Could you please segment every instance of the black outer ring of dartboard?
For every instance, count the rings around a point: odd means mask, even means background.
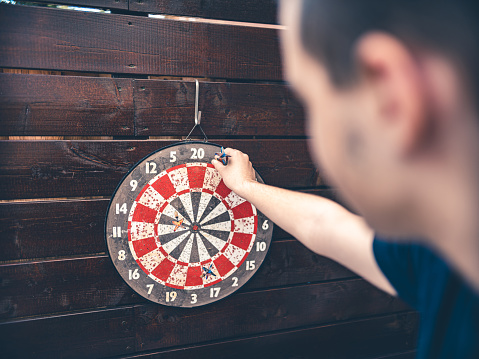
[[[209,142],[201,141],[183,141],[179,142],[176,142],[158,149],[158,150],[151,152],[136,162],[125,174],[119,182],[111,196],[107,209],[104,226],[104,239],[110,261],[117,273],[126,285],[130,288],[138,295],[153,303],[161,305],[169,306],[171,305],[160,303],[150,299],[134,289],[118,271],[117,267],[114,262],[110,252],[107,238],[108,234],[107,222],[111,206],[116,195],[121,186],[128,176],[144,161],[158,152],[163,151],[169,148],[181,145],[197,144],[210,145],[220,149],[224,146]],[[258,265],[249,279],[230,294],[221,297],[213,301],[206,303],[202,303],[198,305],[186,306],[171,306],[177,308],[193,308],[215,303],[229,297],[240,289],[253,277],[262,265],[270,250],[271,244],[271,240],[264,254],[263,259],[259,265]],[[263,184],[265,182],[259,172],[253,167],[255,173],[261,180]],[[270,221],[272,228],[272,232],[274,227],[274,223]]]

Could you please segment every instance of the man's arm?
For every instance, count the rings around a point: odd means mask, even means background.
[[[396,291],[386,278],[378,266],[373,253],[372,243],[374,235],[372,230],[361,217],[353,214],[338,204],[326,198],[279,188],[255,182],[254,171],[247,155],[237,150],[227,148],[225,152],[230,156],[228,165],[224,167],[221,162],[213,160],[213,164],[223,178],[226,185],[235,192],[252,203],[270,219],[292,235],[314,252],[332,259],[347,267],[379,288],[392,295],[396,295]]]

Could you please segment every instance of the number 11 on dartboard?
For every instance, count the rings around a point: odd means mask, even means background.
[[[183,142],[158,150],[137,163],[126,175],[118,186],[110,202],[106,218],[105,235],[110,257],[119,274],[132,289],[150,301],[169,306],[192,307],[208,304],[226,297],[244,285],[260,267],[269,249],[273,230],[273,223],[247,201],[229,189],[211,163],[220,146],[203,142]],[[257,181],[263,182],[260,176],[256,173]]]

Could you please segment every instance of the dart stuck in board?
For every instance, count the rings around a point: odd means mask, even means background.
[[[117,187],[109,206],[106,220],[105,235],[110,257],[116,269],[128,285],[139,294],[151,301],[169,306],[193,307],[211,303],[232,294],[248,281],[261,265],[268,251],[271,241],[273,224],[251,204],[226,187],[219,174],[210,162],[218,154],[219,146],[203,142],[182,142],[162,149],[149,155],[134,166]],[[225,166],[227,163],[227,156],[221,147],[220,158]],[[256,173],[257,180],[263,182],[260,176]]]

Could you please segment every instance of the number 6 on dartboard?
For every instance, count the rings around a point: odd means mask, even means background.
[[[261,265],[268,251],[271,242],[273,223],[250,203],[229,189],[211,163],[220,146],[202,142],[183,142],[162,149],[149,155],[134,166],[121,181],[112,197],[106,219],[105,234],[110,257],[119,274],[131,288],[144,297],[154,302],[170,306],[191,307],[212,303],[233,293],[248,281]],[[257,172],[256,180],[263,182]]]

